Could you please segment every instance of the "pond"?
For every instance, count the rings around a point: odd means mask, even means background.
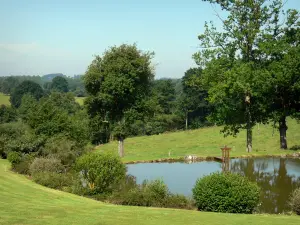
[[[231,159],[228,164],[225,165],[219,162],[211,161],[207,161],[191,163],[178,162],[174,163],[149,163],[133,164],[127,165],[128,169],[128,174],[135,176],[138,183],[142,183],[145,179],[150,180],[162,178],[168,186],[170,191],[173,193],[183,194],[187,196],[192,196],[192,189],[197,179],[216,171],[221,171],[225,169],[235,173],[239,173],[258,183],[261,188],[261,204],[258,209],[259,212],[264,213],[281,213],[289,210],[288,204],[288,200],[291,193],[295,188],[300,187],[300,159],[290,158],[250,158],[246,159]]]

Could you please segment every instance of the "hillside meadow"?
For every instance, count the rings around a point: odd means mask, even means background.
[[[221,127],[211,127],[194,130],[181,131],[150,136],[145,136],[129,138],[125,139],[125,154],[124,161],[129,161],[150,160],[168,158],[178,158],[192,154],[200,157],[215,156],[221,156],[221,152],[220,147],[226,145],[232,148],[230,155],[234,157],[249,156],[256,156],[279,155],[292,154],[296,152],[300,152],[300,124],[296,120],[288,119],[288,125],[287,138],[289,149],[287,150],[281,150],[279,144],[279,131],[270,124],[264,125],[257,125],[253,130],[253,149],[252,153],[246,153],[246,132],[242,131],[235,137],[230,136],[226,137],[221,133],[220,134]],[[110,143],[98,146],[96,151],[112,151],[117,152],[118,147],[118,143],[115,141]]]

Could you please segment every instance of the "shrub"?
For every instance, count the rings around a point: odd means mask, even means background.
[[[188,209],[193,209],[195,208],[195,204],[193,200],[183,195],[177,194],[170,194],[166,199],[164,204],[165,206],[166,207],[171,208]]]
[[[199,179],[198,179],[193,189],[193,196],[196,202],[196,206],[197,206],[199,210],[216,212],[239,213],[252,213],[254,209],[258,204],[260,195],[259,191],[259,187],[255,183],[251,183],[248,179],[238,174],[224,173],[214,173]]]
[[[44,143],[44,139],[43,137],[39,137],[35,135],[33,130],[28,127],[28,126],[21,122],[11,122],[13,123],[1,124],[0,127],[0,134],[1,132],[0,141],[0,152],[4,157],[5,158],[7,153],[11,151],[13,151],[28,154],[26,153],[37,152]]]
[[[33,160],[34,160],[35,154],[24,154],[16,153],[21,155],[20,161],[19,158],[16,163],[12,163],[12,169],[18,173],[25,174],[29,174],[29,168]],[[14,152],[13,154],[15,154]]]
[[[77,157],[79,157],[84,150],[84,148],[79,148],[77,147],[75,142],[70,140],[65,137],[61,136],[54,136],[46,141],[45,145],[42,150],[42,154],[47,157],[53,157],[59,159],[63,165],[68,167],[72,165],[75,161]]]
[[[37,172],[39,173],[34,173],[32,177],[35,182],[44,186],[51,188],[58,189],[62,189],[71,185],[72,183],[72,177],[70,174],[66,173],[45,172],[44,172]]]
[[[173,194],[169,192],[168,188],[163,181],[159,180],[150,181],[144,181],[143,184],[139,185],[134,184],[132,179],[127,184],[123,189],[113,193],[108,199],[108,201],[115,204],[137,206],[156,207],[179,208],[190,209],[194,208],[193,203],[191,200],[182,195]]]
[[[126,174],[126,167],[118,156],[111,154],[103,153],[101,154],[89,153],[84,155],[77,159],[76,164],[76,170],[81,174],[83,179],[87,184],[91,194],[96,194],[108,192],[111,192],[114,186],[119,183],[125,178]]]
[[[59,159],[53,158],[35,158],[29,168],[29,170],[32,175],[36,173],[46,172],[61,173],[64,171],[64,168]]]
[[[8,161],[12,164],[13,168],[15,164],[19,164],[21,161],[22,157],[20,153],[18,152],[9,152],[7,155],[7,157]]]
[[[293,212],[294,212],[298,215],[300,215],[300,188],[299,188],[295,190],[294,191],[291,196],[290,200],[290,204]]]

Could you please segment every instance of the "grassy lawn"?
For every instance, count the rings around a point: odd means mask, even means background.
[[[11,97],[7,95],[4,95],[4,94],[0,92],[0,105],[10,105],[9,99]]]
[[[158,135],[129,138],[125,140],[125,154],[124,161],[149,160],[164,158],[169,158],[169,150],[171,153],[171,157],[174,158],[183,157],[189,154],[194,154],[198,156],[220,156],[221,152],[220,147],[226,145],[232,147],[231,156],[245,156],[249,154],[246,151],[246,132],[242,131],[236,138],[232,137],[228,137],[224,138],[220,131],[221,127],[212,127],[202,129],[170,133]],[[270,125],[262,125],[256,126],[253,130],[253,151],[250,155],[271,155],[292,154],[296,151],[291,150],[280,150],[279,145],[279,133],[277,129],[274,130],[274,135],[272,135],[273,131],[273,127]],[[289,148],[300,144],[300,125],[296,120],[288,119],[288,125],[287,138]],[[118,142],[113,142],[97,147],[98,151],[117,151]],[[298,149],[296,152],[300,152]]]
[[[68,224],[82,224],[87,225],[91,224],[98,225],[120,225],[143,224],[155,225],[158,224],[173,224],[171,225],[182,224],[196,225],[203,224],[213,225],[220,224],[229,225],[252,224],[277,225],[300,224],[300,216],[268,215],[249,215],[233,214],[211,213],[171,209],[165,209],[121,206],[107,204],[82,197],[47,188],[36,184],[23,176],[14,173],[9,170],[9,163],[5,160],[0,160],[0,225],[23,224],[38,225],[55,224],[59,225]]]

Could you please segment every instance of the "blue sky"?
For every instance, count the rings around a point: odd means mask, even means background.
[[[212,20],[219,24],[218,20],[214,15],[214,10],[209,3],[197,0],[116,0],[0,0],[0,76],[21,74],[32,75],[40,75],[59,72],[69,75],[83,74],[95,54],[101,54],[110,46],[126,43],[131,44],[136,42],[139,48],[146,51],[155,51],[153,62],[156,66],[156,78],[166,77],[181,78],[187,69],[195,65],[191,57],[193,53],[197,51],[198,42],[197,37],[203,30],[204,21]],[[300,9],[300,0],[289,0],[285,7]]]

